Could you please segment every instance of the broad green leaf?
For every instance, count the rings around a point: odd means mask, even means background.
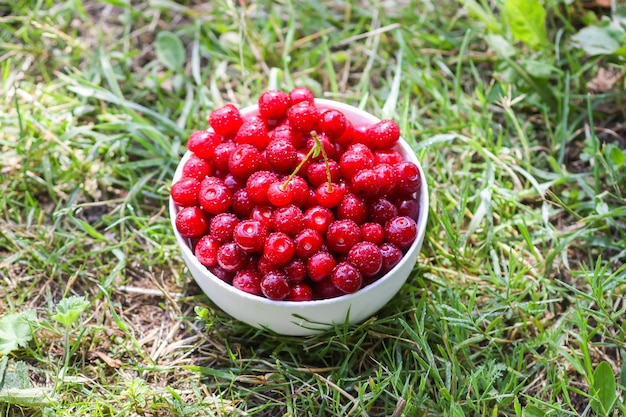
[[[613,408],[617,399],[615,374],[607,362],[601,362],[596,368],[593,374],[593,381],[591,407],[596,414],[602,416],[608,416]]]
[[[499,58],[503,59],[512,58],[516,54],[516,50],[505,38],[500,35],[489,34],[485,37],[488,44],[491,49],[495,51]]]
[[[9,362],[3,371],[2,378],[2,383],[0,383],[0,392],[7,389],[24,389],[29,388],[32,386],[29,378],[27,365],[22,361],[15,362]]]
[[[602,55],[610,55],[626,47],[619,41],[623,38],[617,25],[604,25],[602,26],[590,26],[582,29],[571,38],[574,44],[585,51],[589,56]]]
[[[523,416],[526,417],[545,417],[546,413],[540,409],[533,405],[529,405],[524,409],[524,413]]]
[[[553,71],[555,71],[555,67],[546,62],[536,60],[532,60],[524,60],[522,65],[529,75],[535,78],[540,79],[549,79]]]
[[[621,149],[617,146],[613,144],[608,144],[606,150],[611,161],[614,165],[618,167],[622,167],[626,162],[626,153]]]
[[[18,389],[13,388],[0,390],[0,402],[25,407],[41,407],[48,406],[52,404],[51,398],[52,390],[48,388],[30,387],[32,388]]]
[[[626,386],[626,361],[624,361],[624,362],[621,369],[620,376],[620,382],[622,386]]]
[[[474,17],[480,20],[484,23],[487,28],[489,32],[496,33],[501,32],[501,28],[500,24],[492,11],[484,8],[478,1],[474,0],[456,0],[460,3],[465,6],[469,13],[470,17]]]
[[[89,304],[89,302],[83,297],[71,296],[71,297],[62,299],[56,306],[56,313],[51,318],[67,327],[69,327],[74,323]]]
[[[29,321],[34,318],[32,311],[26,311],[26,312],[7,314],[0,318],[0,354],[7,355],[14,350],[27,344],[32,338],[32,330]]]
[[[612,54],[618,56],[625,57],[626,59],[626,45],[622,47],[621,47],[614,51],[613,52]]]
[[[45,387],[34,387],[29,376],[29,366],[23,361],[9,362],[5,356],[4,366],[0,366],[0,381],[0,403],[4,403],[24,407],[42,407],[52,405],[52,389]]]
[[[180,38],[174,33],[167,31],[157,33],[155,50],[158,60],[171,70],[177,70],[181,69],[184,63],[186,54],[184,46]]]
[[[547,43],[547,31],[545,22],[546,18],[546,10],[539,0],[507,0],[504,4],[504,12],[514,38],[534,48],[540,48]]]

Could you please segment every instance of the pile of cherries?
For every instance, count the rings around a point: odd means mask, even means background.
[[[417,165],[405,159],[395,148],[400,136],[400,129],[393,120],[384,120],[366,126],[354,125],[341,111],[318,107],[311,91],[303,87],[297,87],[288,93],[277,90],[267,90],[258,98],[258,115],[243,117],[234,105],[228,104],[213,111],[207,118],[211,129],[196,131],[189,136],[188,147],[192,154],[182,167],[182,177],[172,185],[170,196],[177,205],[176,227],[181,236],[189,238],[196,258],[213,274],[241,291],[275,300],[304,301],[330,298],[357,291],[390,271],[401,259],[416,238],[421,178]]]

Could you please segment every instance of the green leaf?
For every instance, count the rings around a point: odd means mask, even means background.
[[[608,144],[606,150],[611,161],[615,166],[619,168],[626,164],[626,153],[621,149],[617,146],[613,144]]]
[[[624,362],[621,369],[620,376],[620,381],[621,385],[626,387],[626,361],[624,361]]]
[[[480,3],[475,0],[456,0],[461,4],[465,6],[468,11],[470,17],[476,18],[483,22],[489,31],[493,33],[497,33],[501,32],[501,27],[493,12],[483,7]]]
[[[0,363],[0,403],[4,403],[26,407],[39,407],[46,406],[51,404],[51,389],[44,387],[34,387],[29,376],[29,366],[24,362],[20,361],[14,362],[5,357]]]
[[[497,56],[502,59],[512,58],[516,54],[516,50],[505,38],[499,35],[488,34],[485,38],[489,47],[496,52]]]
[[[524,410],[524,417],[545,417],[546,413],[537,407],[533,405],[528,405]]]
[[[22,361],[18,361],[16,362],[7,363],[2,373],[2,383],[0,383],[0,391],[7,389],[24,389],[29,388],[32,386],[29,378],[27,365]]]
[[[7,314],[0,318],[0,354],[7,355],[14,350],[27,344],[32,338],[32,331],[30,321],[34,319],[34,313],[29,310],[29,311],[18,313]]]
[[[527,59],[529,60],[524,60],[522,65],[529,75],[537,79],[549,79],[552,73],[556,68],[552,65],[546,62],[535,60]]]
[[[158,60],[171,70],[177,70],[181,69],[185,61],[186,52],[183,44],[180,38],[174,33],[167,31],[159,32],[156,38],[156,45],[155,49]]]
[[[546,10],[539,0],[507,0],[504,4],[504,12],[514,38],[534,48],[540,48],[547,44],[547,31],[545,23],[546,17]]]
[[[317,144],[315,144],[313,150],[312,158],[316,158],[320,155],[321,149]]]
[[[83,297],[71,296],[71,297],[62,299],[57,305],[56,308],[57,313],[52,316],[52,319],[64,325],[64,326],[69,327],[74,323],[89,304],[89,302]]]
[[[623,30],[616,24],[590,26],[582,29],[576,34],[572,36],[572,40],[576,46],[582,49],[590,56],[601,55],[611,55],[624,49],[622,42]]]
[[[612,410],[617,399],[615,374],[607,362],[601,362],[596,368],[593,374],[593,379],[591,407],[596,414],[607,417]]]

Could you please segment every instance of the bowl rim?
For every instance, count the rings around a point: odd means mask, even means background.
[[[425,235],[428,217],[429,205],[428,187],[424,171],[413,149],[401,136],[396,147],[400,147],[405,158],[416,164],[421,175],[421,186],[418,200],[419,204],[418,218],[416,223],[417,227],[417,234],[414,241],[404,254],[400,262],[384,275],[353,293],[345,294],[336,297],[325,299],[316,299],[308,301],[273,300],[257,295],[250,294],[237,289],[231,284],[225,282],[209,271],[207,267],[200,263],[192,251],[190,240],[181,236],[175,225],[175,220],[178,210],[170,195],[168,208],[173,231],[178,245],[184,256],[188,259],[211,280],[226,291],[234,293],[248,301],[269,306],[294,307],[304,308],[309,307],[348,303],[374,291],[386,281],[392,278],[395,272],[409,259],[417,259],[419,252],[415,253],[419,245],[420,249]],[[381,119],[359,108],[343,103],[332,100],[315,98],[315,103],[320,107],[340,110],[344,109],[370,120],[375,123]],[[172,184],[182,177],[182,166],[194,154],[188,149],[179,161],[172,180]],[[239,110],[242,115],[247,116],[258,114],[258,105],[250,105]],[[411,155],[409,160],[405,154]],[[205,294],[210,298],[210,294]]]

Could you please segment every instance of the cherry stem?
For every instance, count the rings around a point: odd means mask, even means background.
[[[290,182],[304,165],[313,154],[315,153],[317,145],[316,141],[316,145],[311,148],[305,157],[299,164],[285,181],[281,184],[280,188],[282,191],[286,191],[287,187]]]
[[[324,147],[315,131],[311,131],[311,137],[314,139],[315,143],[314,149],[317,146],[322,154],[324,160],[327,177],[327,190],[329,193],[333,191],[332,184],[332,178],[328,161],[328,158]]]

